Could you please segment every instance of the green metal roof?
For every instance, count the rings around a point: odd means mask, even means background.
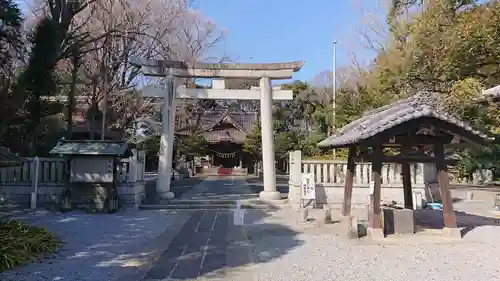
[[[3,146],[0,146],[0,167],[14,166],[18,166],[22,165],[24,159],[20,157],[16,154],[12,152],[7,148]]]
[[[69,155],[87,155],[118,156],[127,157],[132,154],[129,148],[127,143],[122,141],[87,141],[67,140],[63,140],[58,142],[56,146],[50,151],[50,154]]]

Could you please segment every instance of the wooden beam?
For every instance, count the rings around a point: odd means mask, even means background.
[[[392,156],[381,156],[382,162],[391,163],[410,163],[408,164],[415,163],[436,163],[436,158],[432,156],[408,155],[396,155]],[[363,155],[354,157],[356,162],[357,161],[362,161],[371,162],[374,156],[371,154],[367,154]],[[449,159],[451,160],[445,160],[448,165],[453,165],[456,160],[453,160]]]
[[[412,209],[413,211],[413,196],[412,192],[411,173],[410,164],[406,161],[405,160],[402,164],[402,171],[403,185],[404,201],[404,205],[406,209]],[[402,149],[401,154],[405,154],[411,150],[411,146],[407,145],[405,145]]]
[[[436,164],[437,174],[438,183],[440,188],[443,208],[444,224],[445,228],[457,228],[457,223],[455,213],[453,208],[453,204],[449,184],[449,178],[446,164],[444,160],[444,149],[443,144],[434,144],[434,152],[436,156]]]
[[[344,195],[342,209],[342,215],[345,216],[350,216],[351,210],[351,206],[353,186],[353,181],[355,170],[355,164],[354,157],[356,154],[357,147],[354,146],[349,148],[347,165],[346,176],[345,186],[344,191]]]
[[[228,89],[198,89],[178,87],[176,93],[176,98],[181,99],[200,99],[231,100],[260,100],[261,93],[260,89],[254,90]],[[157,87],[144,87],[140,91],[144,97],[157,97],[162,98],[165,94],[165,89]],[[293,100],[293,91],[289,90],[272,90],[273,100]]]
[[[402,146],[407,145],[411,146],[418,145],[425,145],[427,144],[432,145],[438,142],[444,143],[448,143],[452,141],[452,137],[448,136],[441,136],[419,135],[406,135],[402,136],[400,135],[385,140],[385,144],[389,145],[394,144],[396,144]]]
[[[373,190],[371,190],[370,198],[369,215],[369,228],[374,229],[382,229],[381,220],[381,209],[380,205],[381,195],[381,189],[382,179],[381,175],[383,151],[381,146],[377,146],[373,148],[373,153],[374,157],[372,161],[372,168]]]

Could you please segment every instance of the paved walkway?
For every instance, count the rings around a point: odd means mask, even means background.
[[[202,181],[203,181],[204,177],[200,175],[201,176],[196,176],[173,181],[171,183],[171,190],[174,194],[176,199],[196,186]],[[160,202],[156,192],[157,178],[156,174],[151,173],[146,176],[146,187],[145,185],[146,198],[145,202],[148,204],[157,204]]]
[[[233,225],[233,212],[229,210],[207,210],[203,211],[192,211],[192,215],[171,242],[167,250],[165,250],[151,268],[143,280],[147,281],[160,280],[228,280],[252,280],[252,273],[247,270],[252,266],[250,248],[246,240],[246,236],[242,227]],[[213,200],[222,196],[233,195],[234,199],[249,193],[243,178],[237,179],[233,177],[214,177],[206,180],[184,194],[181,199],[199,200],[209,197]]]
[[[178,199],[191,200],[215,200],[219,199],[223,200],[228,199],[246,199],[250,197],[258,198],[258,192],[252,190],[251,186],[247,184],[245,180],[246,178],[242,176],[210,176],[212,177],[207,177],[205,181],[193,188],[183,193]]]

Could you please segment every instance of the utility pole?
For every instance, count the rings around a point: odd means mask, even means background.
[[[336,124],[335,126],[336,118],[336,49],[337,41],[333,41],[333,61],[332,82],[332,135],[335,135],[336,131]],[[336,151],[334,148],[333,153],[333,158],[336,159]]]

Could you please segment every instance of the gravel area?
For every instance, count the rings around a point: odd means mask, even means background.
[[[286,253],[264,263],[258,263],[256,269],[258,280],[288,281],[319,280],[347,280],[351,281],[364,280],[385,281],[402,280],[406,281],[435,280],[445,281],[450,280],[479,280],[483,281],[494,280],[500,280],[500,270],[498,266],[500,259],[500,250],[498,246],[471,244],[443,245],[354,245],[343,242],[337,237],[326,235],[310,235],[300,234],[293,238],[303,242],[301,246],[291,249],[287,249],[288,240],[281,237],[267,237],[255,246],[254,253],[262,259],[263,253]]]
[[[64,214],[42,211],[32,214],[18,217],[34,225],[46,227],[57,235],[63,242],[63,246],[56,254],[34,263],[9,271],[0,274],[0,281],[38,281],[47,280],[76,281],[93,280],[97,281],[126,280],[127,277],[132,276],[142,267],[146,266],[155,251],[154,238],[162,237],[168,227],[172,228],[180,224],[183,219],[187,219],[186,214],[176,214],[162,210],[134,211],[130,210],[120,212],[116,214],[89,214],[81,212],[72,212]]]
[[[500,226],[479,226],[470,231],[465,238],[458,241],[435,236],[415,236],[392,238],[385,243],[350,240],[345,237],[346,227],[340,224],[322,225],[319,221],[308,223],[299,223],[299,214],[291,210],[279,210],[246,226],[247,235],[251,244],[254,263],[252,270],[255,280],[269,281],[339,280],[368,280],[385,281],[402,280],[406,281],[435,280],[445,281],[450,280],[479,281],[500,280],[500,245],[497,238],[500,231]]]

